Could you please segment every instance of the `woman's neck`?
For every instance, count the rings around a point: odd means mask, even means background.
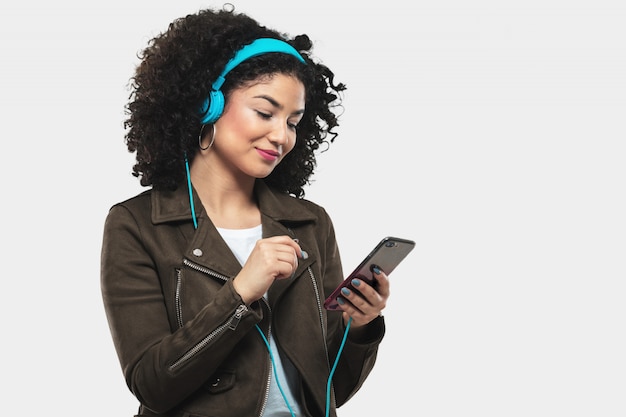
[[[259,225],[261,221],[260,211],[254,195],[254,185],[255,179],[251,177],[237,179],[227,177],[217,172],[208,172],[195,164],[191,168],[191,180],[206,212],[216,227],[234,229],[250,228]]]

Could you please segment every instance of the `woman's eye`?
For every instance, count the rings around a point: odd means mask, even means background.
[[[272,118],[274,114],[270,113],[266,113],[258,110],[256,112],[260,118],[264,120],[268,120]],[[294,122],[287,121],[287,124],[290,129],[296,129],[299,122],[299,121],[294,123]]]

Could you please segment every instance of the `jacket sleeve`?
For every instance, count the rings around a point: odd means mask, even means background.
[[[216,336],[217,344],[208,342],[208,335],[216,335],[216,329],[222,328],[232,320],[236,310],[243,303],[229,280],[198,314],[179,329],[171,329],[161,279],[156,263],[154,250],[141,234],[148,227],[149,217],[143,226],[126,207],[117,205],[111,209],[105,222],[101,259],[101,287],[105,310],[113,340],[127,384],[133,393],[143,405],[157,412],[165,412],[181,402],[203,385],[237,343],[261,318],[261,312],[250,309],[242,318],[235,330],[228,329]],[[204,343],[208,344],[183,365],[175,368],[171,365]]]
[[[373,368],[377,357],[379,345],[385,333],[384,317],[380,316],[368,324],[365,334],[360,335],[358,340],[348,336],[347,338],[333,377],[333,386],[337,408],[347,402],[361,387]],[[343,337],[343,331],[340,336]]]

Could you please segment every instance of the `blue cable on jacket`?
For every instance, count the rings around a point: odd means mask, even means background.
[[[330,392],[332,380],[332,377],[334,373],[347,338],[347,335],[352,321],[352,317],[350,317],[346,325],[346,328],[344,332],[343,338],[334,363],[328,378],[327,387],[326,407],[326,411],[325,416],[328,417],[330,409]]]
[[[186,153],[186,151],[184,155],[185,163],[188,189],[189,193],[190,207],[194,224],[194,228],[197,229],[198,226],[196,217],[194,204],[193,199],[191,182],[190,177],[190,172],[189,165]]]
[[[257,324],[255,326],[262,338],[266,346],[269,353],[272,364],[273,373],[276,380],[277,385],[284,400],[287,406],[292,417],[296,417],[296,416],[289,403],[284,392],[277,375],[275,362],[273,353],[272,353],[270,345],[266,337],[261,329]]]

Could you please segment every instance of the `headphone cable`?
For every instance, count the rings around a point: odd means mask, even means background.
[[[346,325],[342,341],[340,346],[332,368],[329,375],[327,383],[326,408],[325,416],[329,417],[330,405],[330,393],[332,381],[332,378],[336,369],[339,359],[345,344],[352,320],[351,316]],[[195,230],[198,227],[196,217],[195,209],[193,201],[192,189],[190,176],[189,164],[186,153],[184,155],[188,186],[190,205],[191,212]],[[294,416],[294,412],[286,399],[285,395],[276,375],[276,368],[275,364],[273,368],[277,384],[282,395],[292,416]],[[269,344],[265,336],[259,326],[257,324],[256,327],[262,337],[270,355],[270,358],[273,365],[274,363],[274,358]]]
[[[332,378],[336,369],[339,359],[345,344],[352,320],[352,317],[350,317],[346,325],[346,328],[344,332],[343,338],[336,357],[328,379],[327,385],[326,402],[326,409],[325,416],[328,417],[330,409],[330,393],[332,381]]]

